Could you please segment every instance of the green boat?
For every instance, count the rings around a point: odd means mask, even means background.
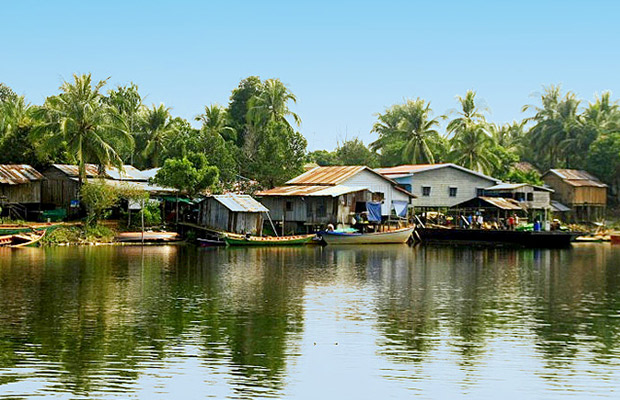
[[[252,236],[248,236],[227,234],[223,237],[226,244],[230,246],[280,246],[303,245],[311,241],[314,236],[313,234],[307,235],[301,235],[277,237],[270,236],[266,237]]]
[[[34,223],[27,225],[0,225],[0,236],[27,233],[35,231],[45,231],[47,234],[61,226],[58,224]]]

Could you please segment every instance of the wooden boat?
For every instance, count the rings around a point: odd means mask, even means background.
[[[0,225],[0,236],[12,235],[14,234],[29,233],[35,231],[52,231],[61,226],[63,224],[41,223],[33,223],[28,225],[20,224],[8,224]]]
[[[181,236],[176,232],[144,232],[144,242],[150,243],[163,242],[172,242],[181,240]],[[143,239],[142,232],[123,232],[118,234],[115,238],[116,242],[132,243],[137,243],[142,242]]]
[[[321,232],[320,235],[327,245],[344,244],[399,244],[406,243],[410,238],[414,230],[414,227],[409,227],[396,230],[384,232],[368,233],[332,232],[329,231]]]
[[[500,245],[505,244],[525,247],[542,248],[565,247],[570,246],[571,242],[577,237],[584,234],[580,232],[552,231],[520,231],[473,229],[445,228],[427,227],[418,229],[422,242],[450,243],[467,244],[479,244]]]
[[[0,247],[6,247],[17,248],[31,246],[35,244],[41,240],[45,235],[47,231],[44,231],[37,232],[23,233],[17,234],[0,236]]]
[[[272,236],[263,237],[257,236],[248,236],[232,234],[229,233],[224,235],[224,240],[228,246],[279,246],[302,245],[311,241],[314,236],[313,234],[307,235],[300,235],[276,237]]]
[[[226,244],[227,243],[223,240],[207,239],[202,238],[198,238],[196,239],[200,247],[210,247],[225,246]]]

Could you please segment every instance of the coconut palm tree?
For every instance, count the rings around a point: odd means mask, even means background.
[[[226,109],[216,104],[208,106],[205,106],[205,113],[198,116],[194,119],[203,123],[202,129],[206,131],[217,134],[227,141],[236,141],[237,137],[235,129],[228,125],[228,118]]]
[[[483,112],[489,111],[486,107],[480,107],[475,101],[476,91],[468,90],[464,97],[456,96],[461,106],[461,111],[455,111],[459,116],[448,123],[447,130],[448,133],[453,133],[455,136],[464,131],[473,125],[481,125],[486,123]]]
[[[289,128],[293,129],[286,117],[292,117],[298,127],[301,123],[300,117],[289,109],[289,102],[297,103],[296,96],[278,79],[267,79],[264,83],[261,93],[250,100],[248,115],[248,123],[255,125],[264,125],[269,122],[282,123],[286,124]]]
[[[161,156],[168,138],[176,132],[176,124],[170,113],[170,108],[165,107],[165,105],[161,104],[158,106],[152,105],[151,108],[146,108],[143,113],[141,119],[141,126],[140,141],[144,146],[141,152],[143,167],[153,168],[154,167],[160,167],[162,164]]]
[[[102,167],[113,165],[122,170],[123,162],[119,154],[111,143],[131,143],[133,139],[127,131],[126,124],[116,109],[105,102],[100,91],[107,82],[107,78],[93,85],[91,74],[73,75],[73,82],[65,82],[60,86],[62,93],[47,98],[43,106],[37,108],[33,114],[37,122],[33,130],[33,135],[45,149],[52,151],[61,148],[65,149],[68,157],[78,164],[80,183],[86,176],[86,163],[95,163]]]
[[[462,166],[481,173],[490,174],[497,168],[500,161],[494,151],[495,145],[493,138],[488,134],[483,125],[475,125],[461,131],[451,139],[452,150],[450,153],[450,159],[455,163]]]

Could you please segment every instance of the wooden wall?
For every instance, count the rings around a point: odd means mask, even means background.
[[[232,212],[218,201],[213,198],[207,198],[200,203],[200,208],[198,221],[200,225],[211,228],[228,232],[241,234],[250,233],[254,235],[262,235],[263,220],[262,213],[238,212]]]
[[[556,191],[555,192],[552,197],[568,206],[591,204],[604,206],[607,202],[607,187],[577,186],[571,185],[565,182],[559,177],[552,173],[549,173],[543,177],[544,182]]]
[[[41,203],[41,195],[42,181],[32,181],[28,183],[16,185],[0,185],[0,197],[7,198],[4,200],[8,203],[18,203],[22,204],[37,203]]]

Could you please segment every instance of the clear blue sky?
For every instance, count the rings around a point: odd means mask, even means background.
[[[587,100],[605,89],[620,95],[620,1],[413,1],[391,2],[279,1],[105,1],[6,1],[0,8],[0,80],[38,105],[47,96],[58,92],[58,86],[74,73],[92,72],[98,80],[110,76],[110,87],[134,81],[150,103],[164,102],[177,115],[190,119],[211,103],[226,104],[232,90],[244,76],[279,77],[299,98],[294,110],[302,117],[301,132],[308,138],[309,149],[334,148],[338,140],[357,136],[368,143],[377,137],[369,132],[378,112],[406,98],[421,97],[430,101],[437,115],[456,107],[455,96],[473,88],[491,110],[490,120],[503,123],[522,118],[521,106],[536,101],[532,94],[541,91],[542,86],[558,82]]]

